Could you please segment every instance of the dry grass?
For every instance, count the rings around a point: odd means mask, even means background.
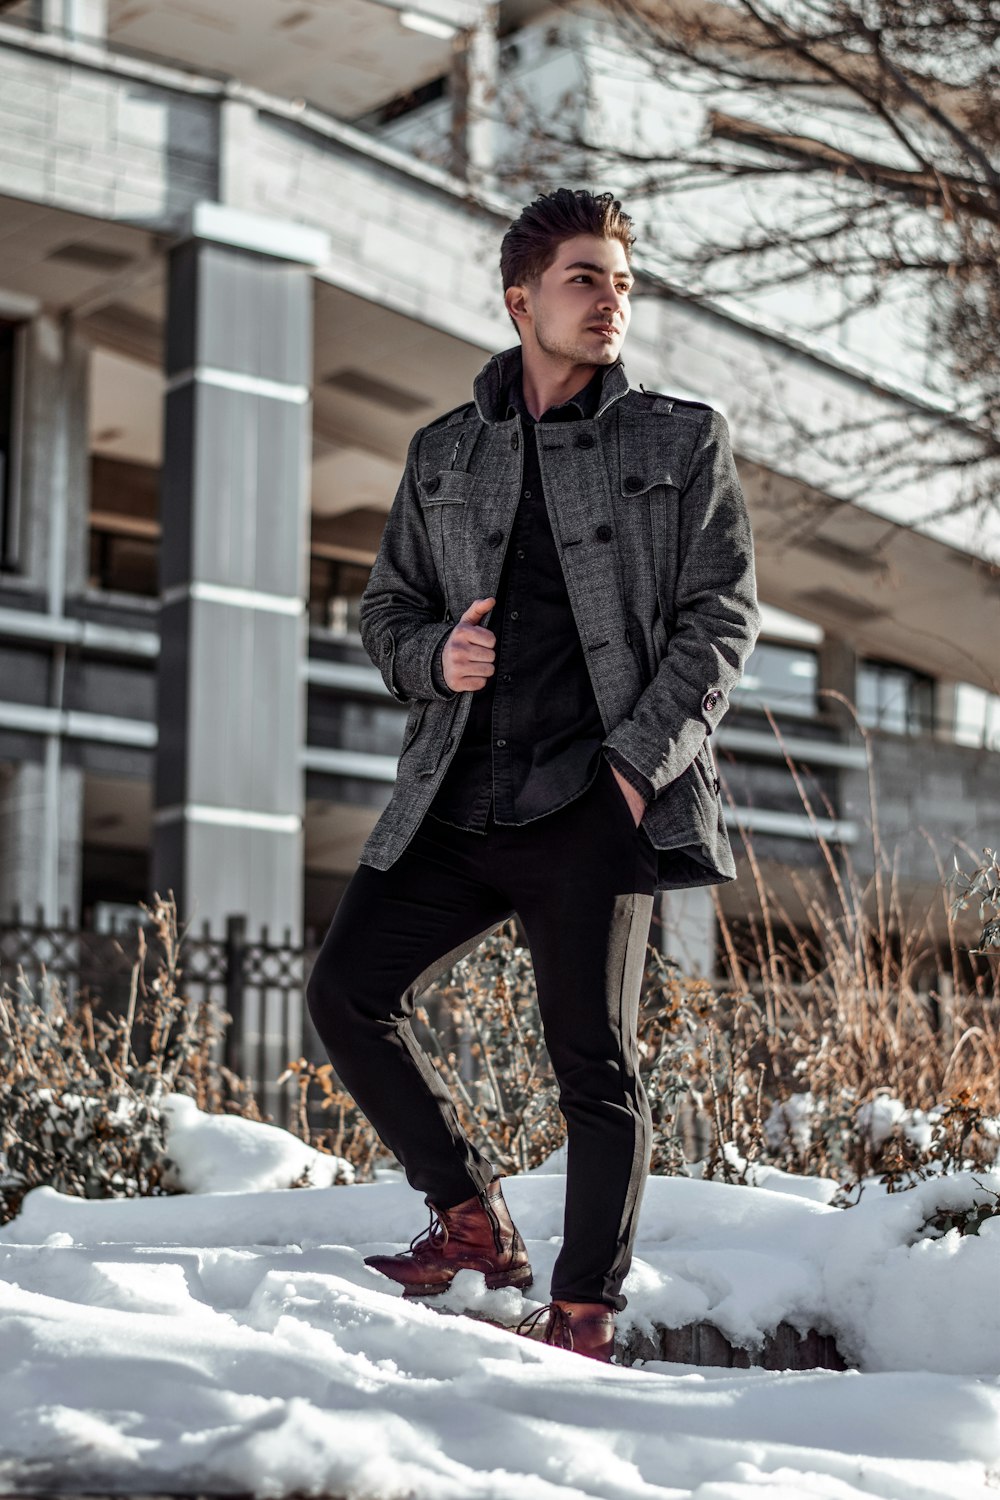
[[[725,962],[725,978],[717,984],[685,975],[652,945],[648,948],[639,1023],[641,1071],[654,1119],[653,1172],[690,1172],[750,1183],[761,1164],[834,1177],[843,1203],[873,1174],[897,1190],[934,1171],[991,1167],[997,1158],[1000,1107],[1000,873],[994,853],[967,877],[938,870],[948,958],[930,989],[925,981],[935,945],[928,920],[915,924],[901,906],[897,865],[882,850],[870,756],[869,785],[875,876],[867,885],[857,880],[848,851],[815,834],[827,880],[820,891],[789,875],[801,909],[795,922],[769,887],[747,830],[740,831],[757,904],[737,933],[716,904]],[[159,1104],[172,1091],[189,1093],[202,1110],[262,1119],[250,1088],[220,1063],[220,1037],[230,1017],[209,1002],[194,1005],[182,990],[181,943],[173,902],[157,898],[150,910],[157,954],[155,979],[146,983],[147,945],[142,931],[126,1016],[98,1015],[87,1001],[69,1010],[57,991],[42,1005],[24,985],[0,992],[0,1223],[16,1215],[25,1192],[42,1182],[87,1197],[159,1195],[168,1161]],[[450,1090],[464,1127],[502,1171],[515,1174],[541,1163],[566,1138],[556,1084],[543,1042],[529,953],[509,921],[427,992],[417,1012],[424,1042]],[[292,1127],[302,1140],[351,1161],[358,1180],[369,1180],[385,1149],[330,1068],[300,1058],[289,1063],[281,1081],[295,1076],[299,1093]],[[985,927],[978,948],[961,945],[957,915],[975,900]],[[798,767],[785,755],[808,816],[817,821]]]

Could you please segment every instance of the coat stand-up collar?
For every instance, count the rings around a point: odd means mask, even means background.
[[[523,368],[521,344],[516,345],[492,356],[473,381],[474,400],[480,418],[488,424],[503,421],[506,413],[502,401],[503,393],[514,375],[520,378]],[[622,362],[618,361],[604,369],[601,393],[596,415],[600,415],[606,406],[626,393],[630,386]]]

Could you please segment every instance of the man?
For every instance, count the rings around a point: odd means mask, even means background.
[[[705,404],[630,389],[619,352],[630,320],[632,221],[612,195],[560,189],[526,207],[504,236],[500,258],[505,305],[521,341],[485,364],[466,403],[416,432],[360,609],[360,634],[394,698],[409,707],[394,792],[366,843],[318,957],[308,988],[309,1010],[337,1073],[430,1207],[431,1223],[403,1254],[370,1256],[366,1262],[414,1295],[443,1290],[461,1267],[483,1271],[488,1286],[530,1286],[532,1271],[491,1162],[462,1132],[449,1093],[410,1030],[415,997],[515,912],[529,940],[544,1036],[558,1083],[568,1142],[564,1231],[541,1336],[597,1359],[610,1360],[650,1157],[651,1117],[638,1069],[637,1015],[654,894],[660,889],[719,883],[736,877],[707,739],[721,720],[759,630],[751,531],[723,416]]]

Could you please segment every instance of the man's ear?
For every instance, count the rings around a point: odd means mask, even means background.
[[[518,286],[512,286],[505,290],[504,297],[505,305],[509,314],[520,329],[521,324],[529,314],[529,309],[524,287]]]

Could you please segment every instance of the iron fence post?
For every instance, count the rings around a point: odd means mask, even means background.
[[[240,913],[226,917],[226,1007],[232,1019],[226,1033],[225,1056],[226,1066],[239,1077],[243,1077],[244,992],[246,941],[246,917]]]

